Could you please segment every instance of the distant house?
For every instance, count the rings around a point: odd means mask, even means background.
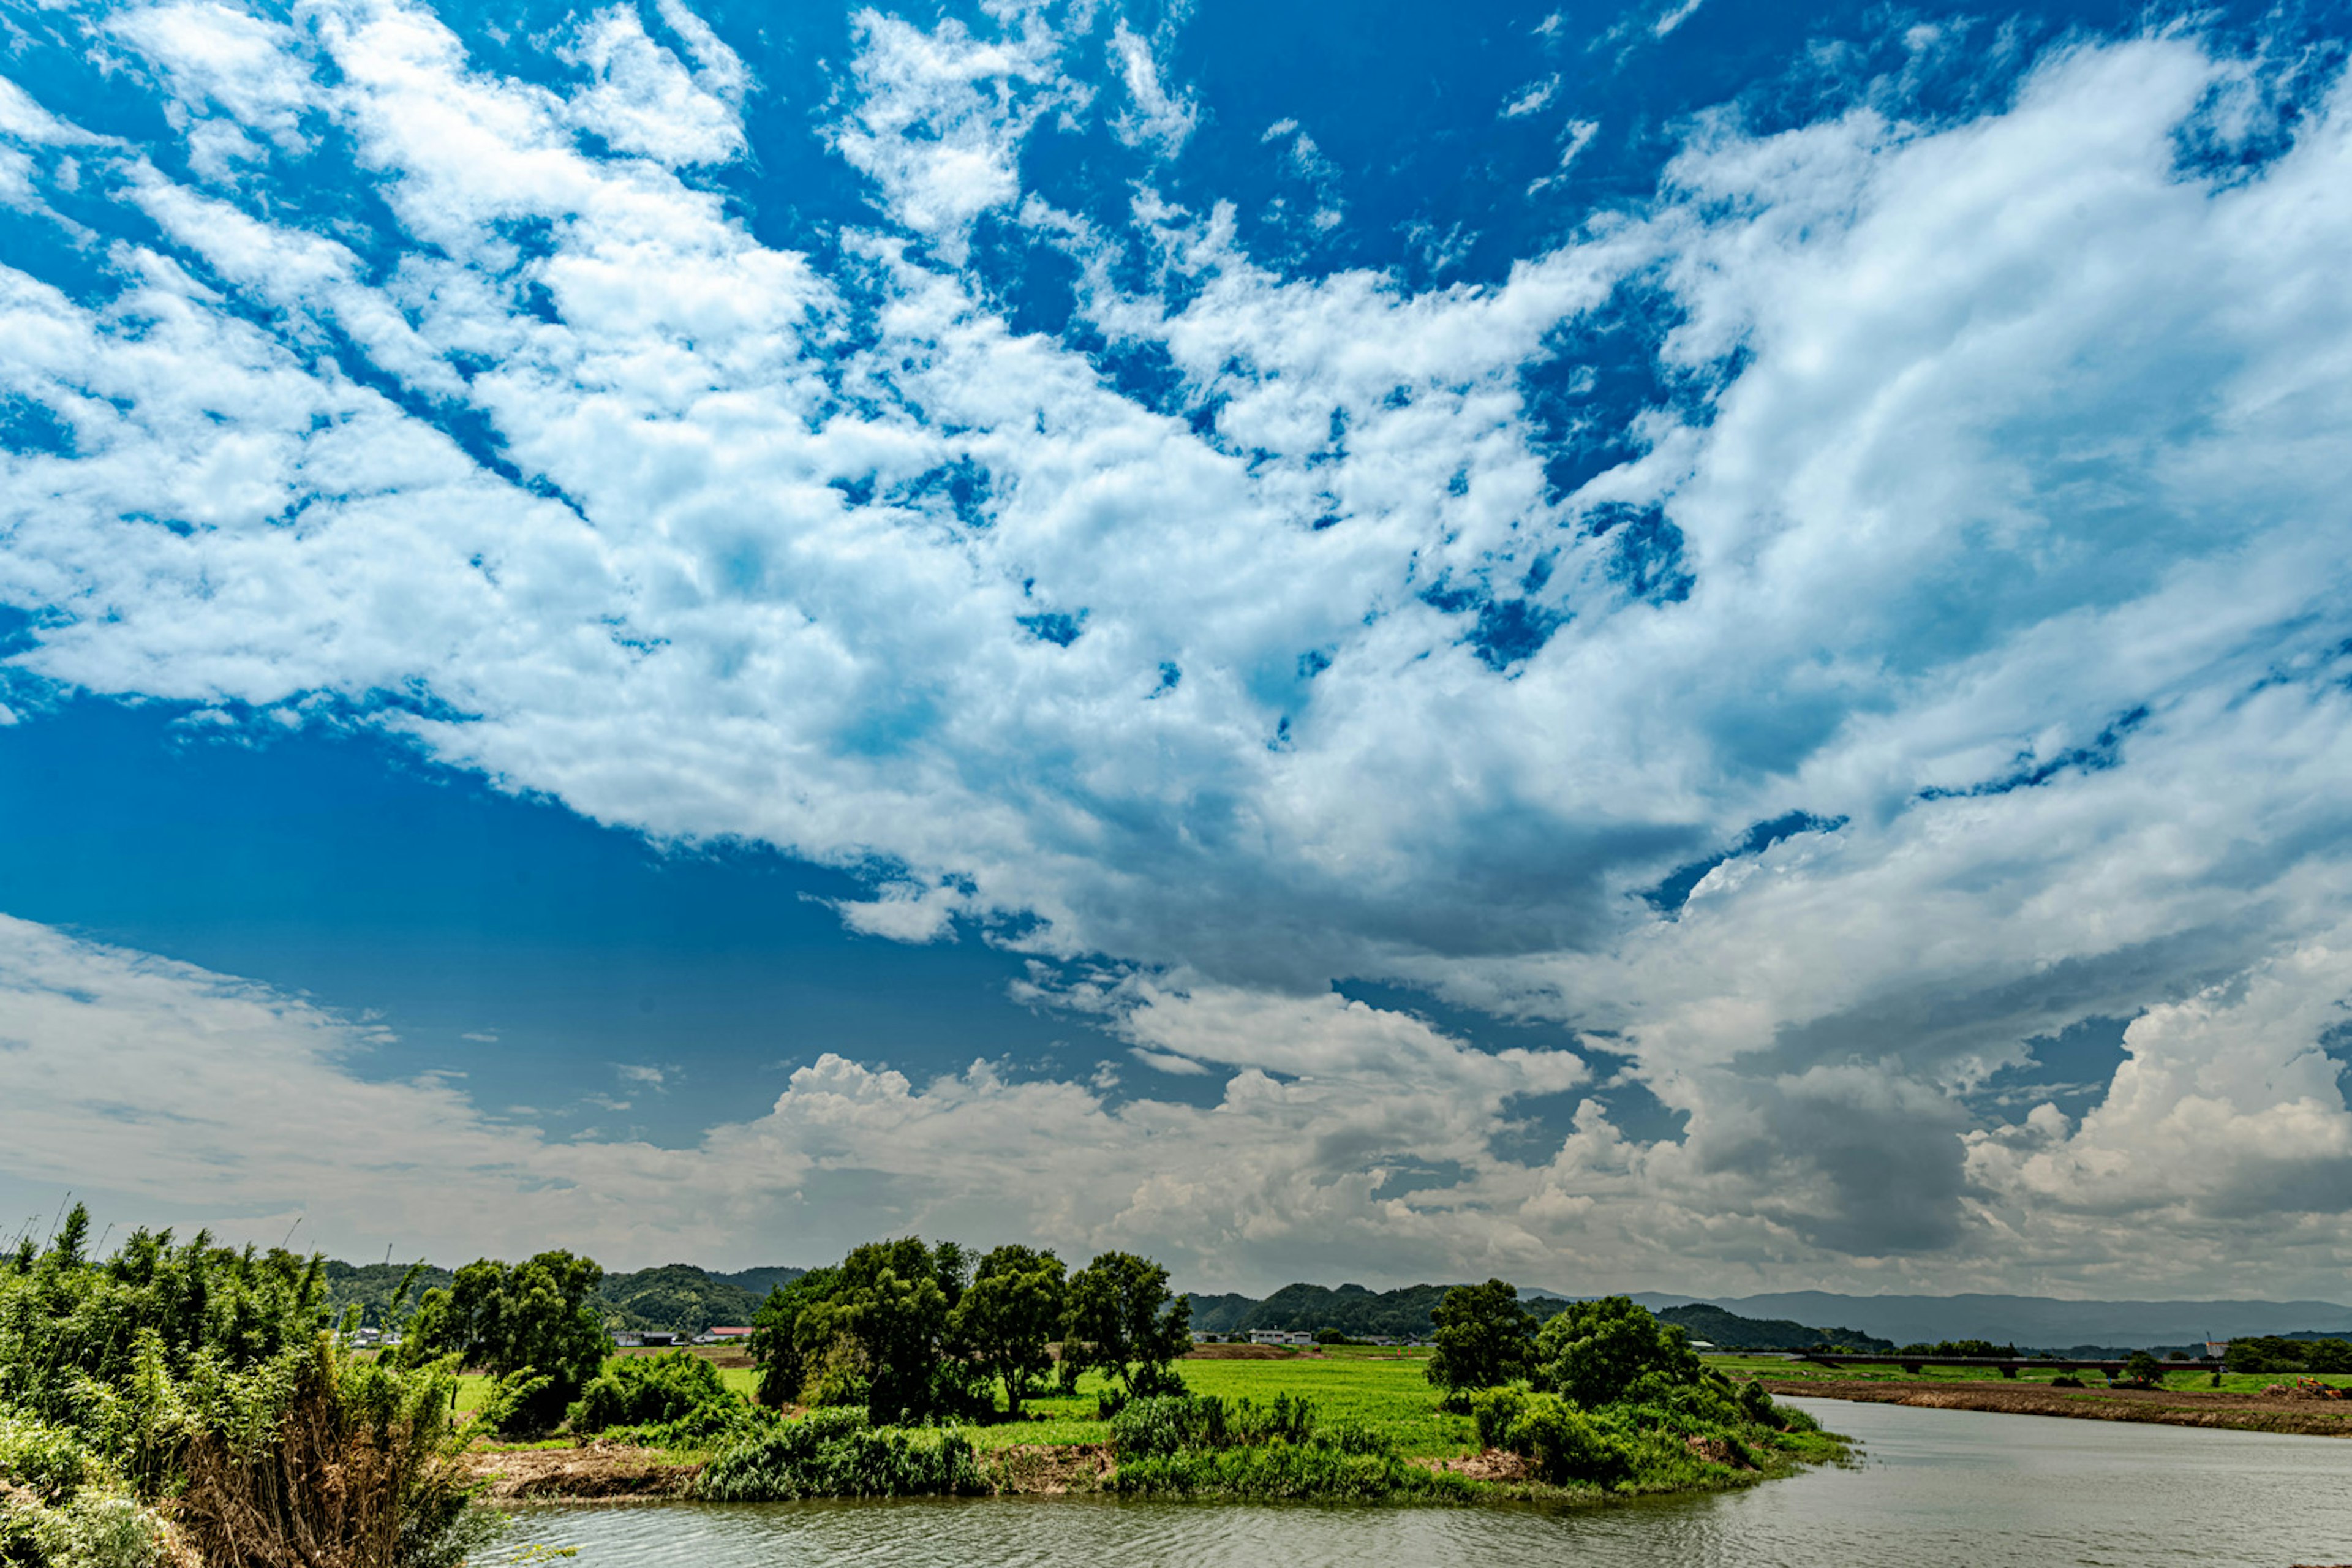
[[[1249,1334],[1250,1342],[1256,1345],[1274,1346],[1310,1346],[1315,1342],[1312,1332],[1273,1330],[1252,1330]]]
[[[739,1343],[748,1342],[753,1331],[751,1328],[744,1326],[712,1326],[695,1337],[695,1344]]]

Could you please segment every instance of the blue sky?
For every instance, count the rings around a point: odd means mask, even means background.
[[[2347,857],[2347,313],[2334,281],[2352,227],[2340,9],[2042,9],[1019,5],[876,8],[161,0],[17,16],[0,70],[0,1199],[29,1213],[75,1186],[111,1215],[450,1257],[570,1240],[614,1263],[812,1261],[883,1230],[1158,1251],[1201,1288],[1504,1274],[1564,1288],[2325,1291],[2346,1264]]]

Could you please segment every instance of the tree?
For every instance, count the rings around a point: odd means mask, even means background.
[[[1435,1348],[1425,1368],[1425,1377],[1434,1384],[1454,1393],[1500,1385],[1524,1374],[1529,1366],[1537,1321],[1519,1303],[1516,1287],[1497,1278],[1482,1284],[1451,1289],[1432,1310]]]
[[[1168,1270],[1150,1259],[1115,1250],[1100,1255],[1070,1279],[1068,1315],[1064,1342],[1064,1367],[1093,1366],[1118,1379],[1129,1394],[1181,1392],[1183,1384],[1171,1364],[1190,1348],[1190,1304],[1168,1291]]]
[[[916,1237],[856,1247],[834,1271],[834,1282],[823,1298],[804,1305],[794,1326],[795,1344],[821,1400],[846,1402],[861,1398],[876,1425],[923,1419],[969,1408],[980,1402],[980,1373],[955,1329],[952,1314],[966,1290],[970,1265],[963,1249],[950,1242],[932,1248]]]
[[[1618,1400],[1642,1378],[1654,1374],[1676,1384],[1698,1382],[1704,1370],[1680,1326],[1660,1323],[1649,1311],[1621,1295],[1570,1304],[1545,1324],[1537,1339],[1534,1383],[1589,1408]]]
[[[1054,1365],[1049,1345],[1060,1330],[1066,1311],[1068,1292],[1066,1266],[1052,1251],[1039,1252],[1020,1245],[995,1247],[980,1261],[972,1280],[952,1313],[952,1326],[980,1363],[1003,1383],[1009,1416],[1018,1420],[1023,1402],[1038,1378]]]
[[[530,1373],[548,1381],[516,1405],[505,1426],[511,1431],[541,1431],[552,1428],[604,1364],[612,1342],[590,1300],[604,1277],[601,1265],[564,1250],[550,1250],[513,1267],[493,1259],[479,1259],[458,1271],[449,1288],[426,1292],[403,1344],[403,1361],[412,1366],[450,1352],[499,1379]]]
[[[827,1299],[838,1282],[837,1270],[821,1268],[772,1289],[753,1319],[750,1351],[758,1369],[757,1399],[761,1404],[775,1408],[800,1402],[813,1369],[799,1334],[803,1312]]]
[[[2165,1373],[2163,1363],[2146,1349],[2135,1350],[2126,1358],[2120,1380],[2127,1385],[2142,1388],[2161,1387]]]

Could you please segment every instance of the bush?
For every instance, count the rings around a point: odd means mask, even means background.
[[[1631,1478],[1634,1463],[1626,1441],[1572,1404],[1551,1393],[1501,1389],[1474,1398],[1473,1405],[1482,1440],[1489,1447],[1512,1451],[1529,1458],[1539,1479],[1554,1484],[1584,1483],[1611,1486]]]
[[[871,1426],[862,1410],[842,1407],[820,1410],[744,1440],[722,1451],[697,1478],[696,1496],[713,1501],[769,1501],[825,1497],[848,1498],[975,1494],[988,1490],[968,1438],[957,1429],[914,1429]]]
[[[716,1431],[730,1424],[745,1403],[727,1388],[710,1360],[686,1350],[659,1355],[620,1358],[588,1384],[568,1412],[568,1422],[574,1432],[592,1433],[615,1426],[652,1426],[677,1422],[713,1406],[714,1414],[700,1417]]]
[[[1110,1436],[1114,1452],[1120,1460],[1172,1455],[1186,1449],[1225,1447],[1231,1443],[1225,1402],[1214,1396],[1171,1395],[1123,1401],[1110,1418]]]
[[[1163,1456],[1193,1449],[1210,1449],[1281,1442],[1304,1446],[1316,1433],[1316,1414],[1312,1401],[1285,1393],[1262,1405],[1246,1397],[1230,1402],[1213,1395],[1174,1395],[1129,1400],[1111,1417],[1111,1437],[1115,1453],[1122,1459]]]

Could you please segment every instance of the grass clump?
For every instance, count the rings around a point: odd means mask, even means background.
[[[156,1568],[184,1560],[184,1549],[160,1512],[140,1502],[110,1467],[70,1431],[27,1417],[0,1415],[0,1563],[82,1568]]]
[[[568,1424],[574,1436],[600,1436],[608,1440],[670,1449],[713,1449],[773,1426],[776,1416],[756,1406],[727,1384],[709,1359],[683,1351],[656,1356],[614,1358],[569,1408]]]
[[[1130,1401],[1112,1418],[1109,1429],[1118,1463],[1109,1489],[1129,1496],[1330,1501],[1465,1500],[1478,1490],[1473,1482],[1408,1463],[1385,1434],[1360,1421],[1319,1426],[1313,1401],[1283,1393],[1265,1404],[1206,1395],[1172,1395]]]
[[[956,1428],[913,1428],[873,1426],[862,1409],[832,1406],[758,1433],[722,1450],[697,1478],[695,1496],[713,1501],[795,1500],[812,1498],[861,1498],[977,1494],[989,1490],[968,1437]]]

